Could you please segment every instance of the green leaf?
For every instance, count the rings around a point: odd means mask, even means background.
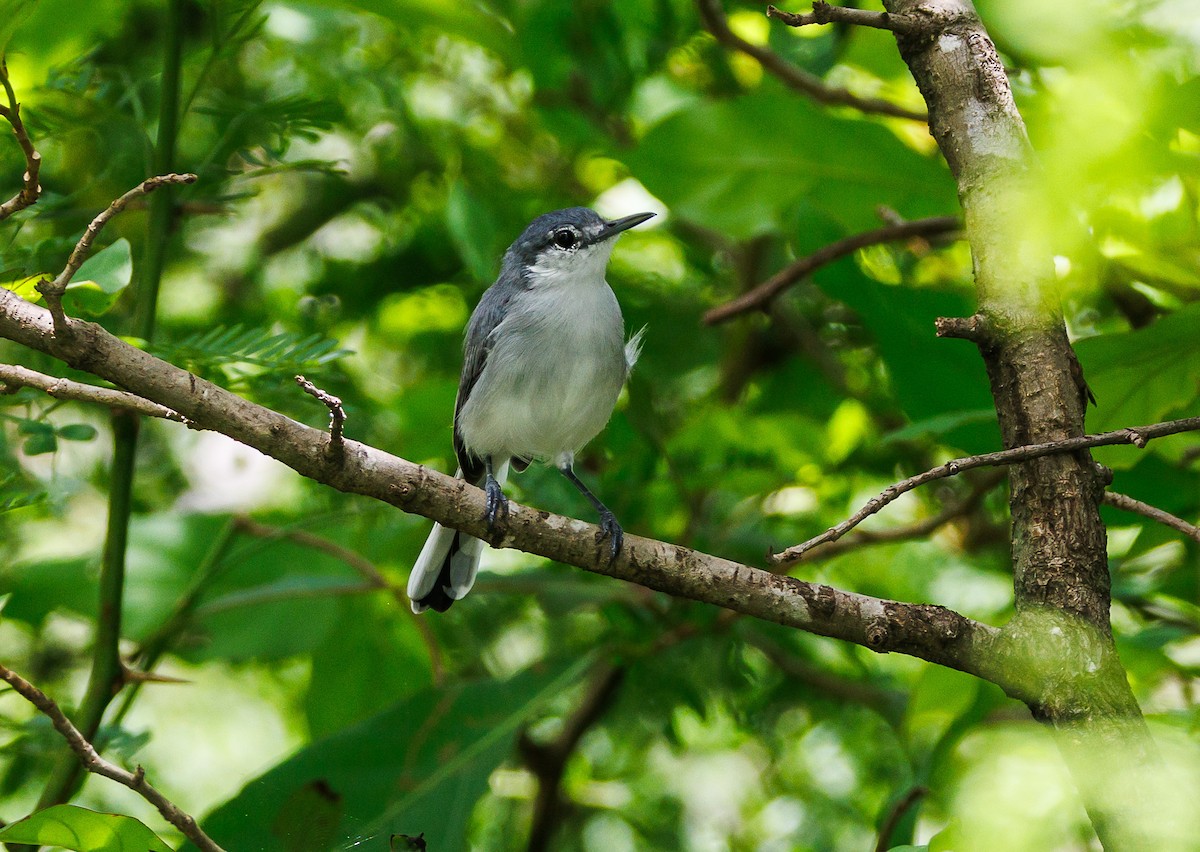
[[[70,805],[57,805],[35,813],[0,831],[0,839],[8,843],[26,843],[60,847],[77,852],[172,852],[171,847],[137,819],[124,815],[101,813]]]
[[[89,441],[94,439],[98,433],[96,428],[90,424],[76,423],[60,427],[57,431],[57,436],[65,440],[74,441]]]
[[[517,730],[542,705],[576,680],[590,662],[585,658],[570,666],[549,671],[526,671],[506,681],[483,681],[423,691],[362,722],[317,742],[250,783],[235,798],[217,810],[205,821],[205,830],[226,848],[284,852],[310,848],[304,840],[317,823],[339,814],[336,830],[325,834],[332,842],[322,848],[336,848],[382,834],[425,834],[430,850],[467,848],[467,833],[475,801],[486,791],[489,775],[512,751]],[[306,815],[297,802],[312,801],[316,795],[323,803],[317,815]]]
[[[675,114],[650,130],[628,162],[636,177],[678,215],[741,240],[779,227],[787,211],[805,201],[853,231],[879,226],[876,209],[882,203],[912,218],[955,209],[954,186],[942,162],[911,150],[883,126],[835,116],[773,86],[764,85],[761,91],[729,101],[707,103]]]
[[[337,341],[318,334],[302,335],[288,332],[276,333],[264,328],[247,328],[236,325],[231,327],[217,326],[205,332],[194,334],[175,344],[156,345],[151,351],[169,360],[188,365],[192,370],[238,364],[267,368],[280,373],[294,373],[322,366],[347,354],[349,350],[339,348]]]
[[[39,282],[54,277],[45,272],[9,281],[3,282],[0,286],[28,301],[37,303],[42,297],[35,287]]]
[[[1083,340],[1075,345],[1087,381],[1097,398],[1097,405],[1086,413],[1088,432],[1102,432],[1126,427],[1152,424],[1188,410],[1200,394],[1200,338],[1195,330],[1200,326],[1200,304],[1192,304],[1160,319],[1151,325],[1132,332],[1099,336]],[[1145,451],[1130,447],[1112,447],[1099,450],[1101,459],[1107,465],[1125,468],[1132,466]],[[1149,444],[1151,450],[1162,448],[1162,441]]]
[[[35,421],[24,421],[18,426],[18,431],[28,435],[22,447],[23,451],[26,455],[33,456],[54,452],[57,448],[57,439],[53,427],[48,424]]]
[[[84,262],[68,286],[63,299],[64,309],[69,313],[80,313],[95,317],[102,315],[112,308],[121,293],[130,283],[132,275],[132,260],[128,239],[122,237]]]
[[[0,54],[5,51],[10,40],[15,32],[28,16],[34,7],[36,0],[0,0]]]
[[[496,256],[494,249],[497,239],[497,227],[495,219],[485,201],[466,188],[462,182],[456,182],[451,188],[447,199],[446,218],[448,229],[455,245],[474,278],[480,281],[490,281],[496,272]]]

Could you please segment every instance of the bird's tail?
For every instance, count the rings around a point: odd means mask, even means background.
[[[410,574],[407,590],[413,612],[419,613],[431,608],[438,612],[443,612],[469,592],[475,580],[485,542],[439,524],[435,524]],[[494,474],[501,487],[505,484],[509,466],[506,461]],[[461,476],[461,469],[456,475]]]

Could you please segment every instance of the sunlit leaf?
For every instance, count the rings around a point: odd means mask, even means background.
[[[507,681],[484,681],[424,691],[377,715],[311,745],[246,786],[238,796],[214,812],[205,823],[205,830],[227,849],[252,848],[266,851],[292,849],[290,837],[302,836],[308,828],[302,823],[281,822],[280,815],[294,810],[295,797],[319,789],[321,801],[336,805],[341,817],[332,836],[335,843],[350,843],[383,833],[424,834],[431,849],[463,848],[473,803],[486,788],[489,774],[510,751],[518,726],[545,701],[574,681],[586,662],[548,672],[525,672]]]
[[[63,307],[69,313],[80,313],[95,317],[102,315],[112,308],[121,293],[129,285],[132,275],[132,261],[130,245],[127,239],[121,238],[86,260],[72,279],[63,297]]]
[[[8,843],[24,843],[53,846],[77,852],[172,852],[172,848],[141,822],[129,816],[97,812],[71,805],[56,805],[37,812],[0,830],[0,839]]]
[[[884,203],[911,218],[955,210],[954,187],[943,164],[910,149],[883,127],[834,116],[772,86],[764,86],[760,92],[724,102],[712,102],[675,114],[651,130],[628,161],[636,177],[678,215],[737,239],[777,229],[787,211],[803,202],[821,210],[851,230],[878,226],[877,207]]]

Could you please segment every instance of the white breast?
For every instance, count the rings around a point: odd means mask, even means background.
[[[531,288],[513,297],[504,320],[497,328],[485,368],[459,415],[458,426],[467,448],[477,455],[504,459],[515,455],[548,460],[578,450],[605,427],[626,376],[623,318],[613,292],[599,275],[584,284],[577,274],[563,275],[561,270],[546,270],[535,278]]]

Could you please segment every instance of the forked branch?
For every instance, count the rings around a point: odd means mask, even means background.
[[[0,116],[9,123],[24,156],[26,167],[23,177],[23,186],[14,197],[0,204],[0,221],[34,204],[40,196],[41,190],[39,179],[41,156],[34,146],[21,117],[21,106],[9,79],[4,57],[0,55],[0,84],[3,88],[6,98],[6,104],[0,104]]]
[[[955,459],[889,486],[846,520],[807,541],[770,556],[769,561],[774,565],[785,565],[798,561],[806,553],[819,545],[837,540],[866,519],[902,495],[922,485],[976,468],[1014,464],[1047,456],[1068,453],[1093,447],[1131,444],[1143,449],[1149,440],[1183,432],[1200,430],[1200,416],[1137,427],[1130,427],[1098,434],[1080,436],[1061,440],[1022,446],[996,452]]]
[[[204,852],[225,852],[199,826],[193,817],[182,810],[147,781],[142,766],[130,772],[102,758],[93,746],[71,722],[53,700],[31,683],[1,664],[0,677],[51,721],[52,725],[62,736],[87,771],[111,779],[133,791],[154,806],[162,816]]]

